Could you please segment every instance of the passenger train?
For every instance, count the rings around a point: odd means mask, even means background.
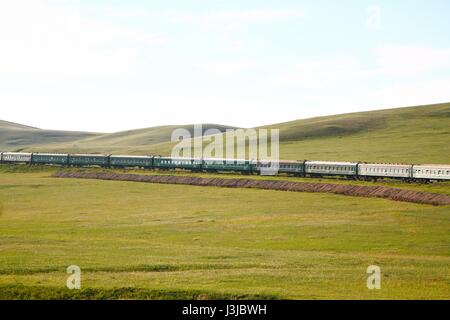
[[[12,164],[23,163],[34,165],[40,164],[45,165],[74,166],[91,166],[111,168],[136,168],[169,170],[174,169],[181,169],[193,171],[212,172],[236,172],[244,174],[256,174],[265,175],[272,171],[267,169],[276,168],[276,174],[285,174],[306,177],[322,177],[335,176],[353,179],[375,180],[385,178],[401,179],[407,181],[429,181],[450,180],[450,165],[392,164],[353,162],[311,161],[306,160],[288,161],[283,160],[275,161],[246,160],[183,158],[152,156],[111,155],[95,154],[64,154],[42,153],[0,152],[0,163],[8,163]]]

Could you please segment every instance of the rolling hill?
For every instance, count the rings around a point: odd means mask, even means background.
[[[94,133],[69,131],[45,130],[20,124],[0,120],[0,149],[3,151],[18,151],[27,150],[32,147],[39,146],[42,148],[47,148],[52,149],[54,144],[70,142],[95,136],[98,135]]]
[[[357,113],[295,121],[271,126],[280,129],[280,152],[285,159],[312,159],[385,162],[430,163],[450,163],[450,103],[441,104],[383,110]]]
[[[305,119],[256,128],[280,128],[280,157],[284,159],[307,159],[420,163],[450,163],[450,103],[371,111]],[[174,144],[169,141],[172,131],[181,126],[164,126],[106,134],[79,133],[58,131],[43,130],[0,121],[0,148],[5,149],[36,151],[71,152],[90,152],[169,155]],[[208,124],[203,129],[217,128],[223,131],[231,127]],[[182,126],[192,132],[192,125]]]
[[[194,135],[194,124],[176,126],[176,125],[162,126],[111,133],[97,133],[45,130],[5,121],[0,121],[0,150],[5,151],[61,152],[71,152],[110,153],[125,152],[133,154],[148,153],[150,147],[163,143],[167,143],[171,141],[171,135],[174,130],[180,128],[184,128]],[[223,132],[227,129],[236,129],[236,127],[213,124],[202,124],[203,133],[207,130],[213,128],[217,129]]]

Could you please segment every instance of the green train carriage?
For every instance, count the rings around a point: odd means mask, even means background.
[[[115,155],[111,155],[109,159],[109,163],[111,167],[120,167],[124,168],[128,167],[149,168],[153,168],[153,157],[151,156],[135,156]]]
[[[68,164],[74,166],[92,166],[109,167],[110,165],[109,159],[110,157],[109,155],[97,154],[70,154],[69,157]]]
[[[220,172],[224,172],[231,171],[245,173],[252,173],[252,164],[250,160],[225,159],[218,159],[212,158],[210,159],[203,159],[203,170],[205,171]]]
[[[41,153],[33,153],[31,163],[33,164],[37,164],[58,165],[67,165],[68,163],[69,155],[67,154],[61,154]]]
[[[183,158],[179,157],[175,158],[167,157],[153,157],[153,167],[159,169],[167,170],[174,169],[180,169],[196,171],[202,171],[202,160],[194,158]]]

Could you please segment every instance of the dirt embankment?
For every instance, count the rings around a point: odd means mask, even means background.
[[[157,175],[122,174],[106,172],[70,172],[60,171],[53,174],[53,177],[64,178],[75,178],[128,181],[154,183],[220,187],[237,188],[251,188],[301,192],[317,192],[338,194],[350,196],[383,198],[398,201],[437,205],[450,205],[450,196],[442,194],[438,194],[380,186],[361,186],[342,184],[319,183],[305,182],[295,182],[276,180],[236,179],[226,178],[207,178],[183,176]]]

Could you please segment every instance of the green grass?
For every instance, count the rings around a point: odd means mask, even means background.
[[[227,298],[348,299],[448,299],[450,291],[450,215],[450,208],[397,202],[379,199],[358,198],[326,194],[293,193],[277,191],[165,185],[125,182],[49,178],[55,168],[1,166],[0,171],[0,298],[127,299],[202,299]],[[78,264],[82,270],[82,290],[74,292],[65,289],[67,265]],[[366,288],[366,267],[373,264],[380,265],[383,274],[382,289],[374,291]],[[450,190],[449,183],[410,186],[428,191],[433,188],[447,194]],[[390,185],[398,182],[383,182]]]

